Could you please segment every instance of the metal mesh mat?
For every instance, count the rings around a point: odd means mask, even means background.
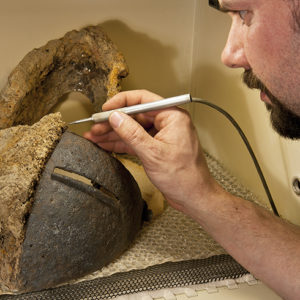
[[[194,221],[180,212],[168,206],[162,214],[144,226],[136,239],[127,251],[107,266],[98,271],[65,285],[44,291],[19,295],[0,295],[0,300],[12,299],[14,300],[25,299],[108,299],[123,295],[166,288],[182,287],[192,285],[238,278],[249,273],[230,257],[221,246],[217,243]],[[208,154],[206,155],[210,171],[219,183],[228,191],[247,200],[259,203],[258,198],[244,187],[216,160]]]
[[[87,300],[94,299],[108,299],[126,294],[169,288],[179,287],[189,285],[201,284],[224,279],[234,279],[242,276],[248,273],[245,269],[238,264],[231,256],[223,254],[205,259],[176,262],[169,262],[159,265],[152,266],[141,270],[134,270],[127,272],[114,274],[108,277],[98,278],[93,280],[80,282],[69,286],[63,286],[43,291],[14,296],[10,295],[0,296],[0,300],[27,300],[32,299],[36,300],[43,299],[47,300],[64,299],[83,299]]]

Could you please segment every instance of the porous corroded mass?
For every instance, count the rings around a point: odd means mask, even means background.
[[[45,115],[68,93],[76,91],[86,95],[92,103],[95,111],[100,111],[103,103],[120,91],[121,79],[128,74],[127,66],[123,55],[103,31],[100,26],[89,26],[78,31],[74,30],[67,33],[61,38],[50,41],[44,46],[34,49],[25,56],[8,77],[7,83],[0,93],[0,293],[21,293],[49,288],[95,271],[112,261],[125,250],[139,231],[142,221],[143,201],[138,186],[128,171],[116,159],[87,140],[66,131],[60,114]]]
[[[65,125],[61,118],[60,113],[55,113],[44,117],[38,122],[31,126],[26,125],[22,126],[18,126],[0,130],[0,232],[0,290],[5,291],[12,291],[16,289],[18,285],[17,280],[19,271],[19,261],[27,220],[29,216],[32,205],[35,188],[46,163],[53,150],[60,139],[64,130]]]
[[[50,41],[45,45],[29,52],[16,67],[9,76],[7,84],[0,93],[0,128],[6,128],[17,125],[32,124],[36,122],[51,110],[51,109],[59,100],[64,95],[74,91],[80,92],[88,97],[93,105],[95,112],[99,112],[104,102],[115,94],[120,91],[120,80],[128,75],[128,69],[124,57],[115,45],[103,31],[100,26],[89,26],[78,31],[74,30],[66,33],[64,37]]]

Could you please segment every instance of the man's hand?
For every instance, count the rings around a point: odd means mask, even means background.
[[[158,111],[139,114],[135,116],[135,120],[131,117],[125,114],[117,112],[111,115],[108,122],[94,125],[90,132],[86,133],[85,137],[107,150],[122,153],[136,154],[142,162],[146,172],[150,179],[172,205],[178,209],[188,212],[190,208],[195,207],[196,203],[193,203],[193,199],[199,198],[203,198],[204,194],[209,193],[215,183],[210,175],[199,143],[197,134],[190,117],[187,112],[182,109],[176,107]],[[158,100],[162,97],[147,91],[140,90],[119,93],[103,105],[103,110],[109,110],[121,107]]]
[[[84,134],[84,137],[92,141],[97,144],[101,147],[106,150],[111,151],[118,153],[126,153],[135,155],[135,151],[128,142],[122,140],[118,134],[113,130],[109,122],[102,123],[96,124],[91,128],[91,131]],[[160,100],[163,98],[160,96],[145,90],[135,90],[137,91],[122,92],[118,94],[113,97],[103,105],[102,110],[106,111],[123,107]],[[153,135],[155,133],[154,131],[153,124],[156,113],[150,112],[149,113],[139,114],[132,116],[136,121],[140,123],[143,128]],[[115,124],[117,121],[115,118]]]
[[[85,137],[95,142],[105,149],[112,151],[133,153],[139,156],[150,179],[163,194],[172,206],[184,212],[193,218],[240,263],[254,275],[262,280],[286,299],[299,299],[300,283],[299,277],[300,267],[300,257],[298,249],[300,248],[300,229],[274,216],[266,210],[250,202],[230,194],[221,188],[210,175],[201,149],[195,129],[187,112],[178,108],[171,108],[159,111],[142,114],[135,116],[136,121],[130,116],[119,113],[114,113],[110,116],[109,123],[95,125]],[[146,91],[132,91],[118,94],[102,106],[104,110],[157,100],[161,97]]]

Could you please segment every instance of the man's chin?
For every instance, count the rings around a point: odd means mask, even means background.
[[[287,110],[283,110],[281,109],[277,106],[269,104],[266,103],[267,110],[270,112],[270,118],[273,129],[281,136],[285,138],[291,139],[293,140],[300,139],[300,117]]]
[[[291,139],[300,139],[300,116],[297,115],[284,106],[267,88],[257,76],[255,76],[251,69],[244,71],[243,78],[244,83],[250,88],[253,89],[257,89],[261,91],[260,95],[261,99],[266,105],[267,109],[270,113],[271,122],[274,129],[282,136]]]

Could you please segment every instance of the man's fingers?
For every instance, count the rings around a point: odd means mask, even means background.
[[[94,143],[107,142],[115,142],[120,140],[120,137],[113,131],[111,131],[103,135],[94,135],[89,133],[85,134],[84,133],[84,137],[94,142]]]
[[[91,134],[96,135],[102,135],[110,131],[111,131],[111,127],[109,123],[110,122],[104,122],[102,123],[94,124],[91,128],[90,130]]]
[[[104,111],[110,110],[122,107],[140,104],[141,103],[145,103],[154,101],[162,99],[162,97],[158,95],[148,91],[144,90],[135,90],[131,91],[121,92],[116,95],[103,104],[102,109]]]
[[[135,152],[129,147],[121,141],[117,141],[119,142],[102,142],[96,143],[97,145],[103,149],[111,152],[120,153],[125,153],[133,155],[135,155]]]
[[[142,126],[129,116],[125,114],[119,112],[115,112],[110,116],[109,121],[111,125],[115,131],[123,141],[126,145],[127,144],[142,160],[143,152],[147,151],[148,146],[153,142],[153,138],[146,132]]]

